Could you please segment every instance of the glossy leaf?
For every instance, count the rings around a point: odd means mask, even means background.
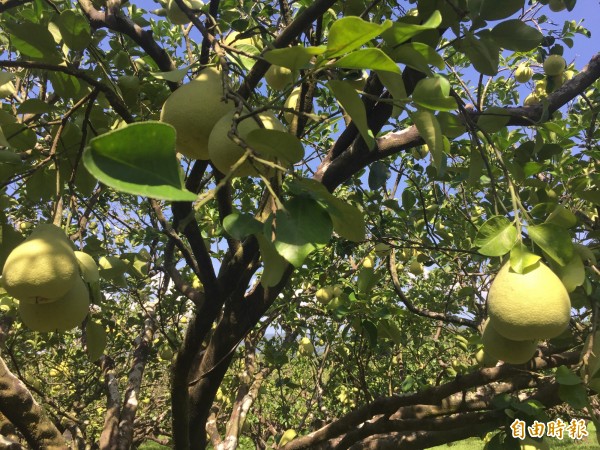
[[[328,58],[335,58],[358,48],[379,35],[384,31],[392,26],[392,22],[387,20],[381,25],[366,21],[358,17],[352,16],[348,16],[340,19],[334,22],[329,31],[329,39],[327,45],[327,50],[324,56]]]
[[[513,224],[506,218],[502,216],[494,216],[485,222],[479,229],[475,239],[474,244],[479,247],[479,253],[488,256],[501,256],[509,252],[515,244],[517,237],[517,231]]]
[[[391,56],[395,61],[406,65],[427,74],[431,74],[430,65],[434,66],[441,70],[445,65],[443,59],[434,49],[427,44],[416,42],[401,45],[391,51]]]
[[[435,29],[442,23],[442,17],[439,11],[435,10],[429,19],[422,24],[415,24],[399,22],[394,23],[392,27],[385,31],[382,36],[389,45],[394,46],[401,44],[424,31],[428,30]]]
[[[383,71],[401,74],[400,70],[394,61],[380,49],[376,48],[369,48],[354,51],[342,57],[333,64],[333,66],[338,67],[352,69],[366,69]]]
[[[499,46],[492,40],[488,38],[478,38],[470,34],[466,34],[464,38],[460,41],[460,49],[467,57],[471,62],[477,71],[485,75],[495,76],[498,72],[499,58]]]
[[[435,116],[431,111],[425,110],[420,110],[411,114],[411,117],[421,136],[425,141],[432,153],[434,166],[439,171],[441,170],[444,153],[444,143],[441,128]]]
[[[456,110],[457,106],[455,98],[449,96],[450,88],[450,83],[443,77],[437,76],[422,79],[417,84],[412,95],[413,101],[419,105],[433,110],[446,111]]]
[[[298,70],[307,68],[313,56],[320,55],[325,51],[325,47],[313,47],[295,46],[279,49],[275,49],[267,52],[262,56],[269,62],[275,65],[288,68],[292,70]]]
[[[350,116],[360,133],[363,139],[369,148],[373,148],[375,145],[375,141],[372,133],[368,126],[367,117],[364,105],[359,95],[354,88],[347,82],[335,80],[329,80],[328,85],[334,96]]]
[[[524,244],[518,243],[511,249],[510,254],[510,265],[511,269],[517,273],[522,274],[530,267],[537,263],[541,258],[541,257],[530,252]]]
[[[158,122],[143,122],[129,125],[92,139],[83,154],[83,163],[90,173],[103,183],[115,189],[126,193],[159,199],[177,201],[193,201],[197,196],[184,188],[180,177],[179,164],[175,155],[175,131],[172,126]]]

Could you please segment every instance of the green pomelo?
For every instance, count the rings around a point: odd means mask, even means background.
[[[19,307],[19,314],[23,323],[29,328],[35,331],[44,332],[56,331],[61,332],[67,331],[79,325],[85,318],[88,312],[89,306],[89,292],[84,282],[78,277],[73,287],[62,297],[51,303],[39,304],[33,304],[24,302],[20,302]]]
[[[244,149],[236,144],[228,137],[228,133],[232,126],[233,112],[230,112],[221,118],[215,125],[210,135],[208,142],[208,148],[210,159],[215,167],[224,174],[230,172],[231,168],[244,154]],[[282,131],[286,131],[285,128],[274,115],[268,112],[265,112],[257,114],[265,129]],[[243,141],[251,131],[261,128],[253,117],[249,117],[238,124],[237,131]],[[240,177],[245,176],[257,176],[258,172],[248,159],[240,167],[236,169],[234,176]],[[260,169],[263,174],[269,173],[270,169],[255,162],[254,165]]]
[[[271,65],[265,74],[265,79],[268,85],[273,89],[279,91],[283,90],[288,85],[292,84],[293,80],[293,75],[291,70],[285,67]]]
[[[514,75],[517,82],[521,83],[525,83],[529,81],[532,77],[533,75],[533,71],[530,67],[523,65],[519,65],[516,70]]]
[[[91,256],[86,253],[79,251],[74,252],[80,267],[82,277],[85,282],[90,283],[99,282],[99,271],[97,266],[94,260]]]
[[[485,354],[502,361],[512,364],[523,364],[530,360],[534,355],[537,348],[537,341],[516,341],[505,338],[487,321],[482,336],[482,340]]]
[[[475,358],[478,364],[482,366],[487,368],[491,367],[495,367],[498,361],[499,360],[495,358],[490,355],[482,348],[475,354]]]
[[[92,320],[88,320],[86,326],[86,349],[89,360],[93,362],[100,358],[103,354],[107,344],[107,337],[105,329],[101,323]]]
[[[562,56],[558,55],[551,55],[547,57],[543,64],[544,73],[549,76],[554,76],[561,75],[565,71],[566,67],[566,61]]]
[[[188,24],[190,20],[187,15],[183,12],[174,0],[169,0],[167,4],[167,16],[172,23],[176,25],[183,25]],[[199,1],[191,0],[184,0],[184,2],[188,8],[193,9],[198,9],[202,7],[203,3]]]
[[[61,229],[53,225],[41,225],[21,244],[16,247],[7,258],[3,270],[3,286],[9,294],[24,303],[41,303],[52,302],[66,294],[73,286],[79,277],[79,270],[76,257],[70,243]]]
[[[176,151],[192,159],[209,159],[208,150],[208,139],[212,129],[219,119],[234,109],[233,102],[222,102],[223,92],[223,86],[220,72],[214,68],[208,68],[203,70],[197,78],[179,88],[168,97],[162,108],[160,120],[173,126],[176,131]]]
[[[296,110],[300,97],[302,90],[301,86],[296,86],[291,92],[289,96],[286,100],[284,104],[285,108]],[[285,111],[284,114],[284,118],[287,123],[291,125],[296,114]]]
[[[571,305],[569,296],[561,280],[543,263],[539,262],[524,274],[519,274],[511,270],[508,262],[499,271],[490,288],[487,300],[490,321],[498,332],[508,339],[520,341],[554,338],[564,332],[569,323]]]

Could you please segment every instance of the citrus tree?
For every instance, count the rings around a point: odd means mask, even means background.
[[[419,449],[480,436],[488,449],[519,448],[518,423],[528,426],[562,419],[565,435],[580,439],[574,419],[598,420],[597,304],[600,300],[598,258],[600,194],[598,188],[600,54],[575,59],[578,49],[595,47],[583,22],[587,3],[574,0],[236,1],[159,0],[155,3],[114,0],[8,0],[0,3],[0,147],[2,291],[0,301],[0,448],[167,448]],[[545,445],[531,429],[527,438],[534,449]]]

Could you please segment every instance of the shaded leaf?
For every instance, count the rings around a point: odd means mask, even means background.
[[[567,231],[552,223],[544,223],[544,224],[528,227],[528,233],[533,242],[537,245],[551,258],[562,266],[566,265],[572,259],[574,250],[570,235]]]
[[[325,47],[311,47],[295,46],[286,48],[276,49],[266,52],[263,56],[267,61],[278,66],[285,67],[294,70],[300,70],[308,67],[313,56],[320,55],[325,51]]]
[[[421,136],[425,141],[431,151],[433,158],[433,163],[439,174],[442,168],[442,164],[444,153],[444,143],[441,128],[435,116],[431,111],[425,110],[420,110],[411,114],[411,117]]]
[[[223,219],[223,228],[234,238],[240,240],[252,234],[260,233],[264,225],[249,214],[236,212],[231,214],[230,214]]]
[[[55,21],[55,22],[59,29],[64,43],[71,49],[77,51],[83,50],[91,43],[91,29],[88,21],[83,15],[79,14],[72,10],[69,9],[62,12]]]
[[[524,52],[532,50],[541,44],[543,37],[542,33],[536,29],[527,25],[518,19],[515,19],[502,22],[494,27],[491,31],[491,35],[498,45],[508,50]]]
[[[261,256],[263,263],[263,272],[261,278],[261,284],[265,287],[272,287],[277,285],[281,279],[288,265],[286,260],[278,253],[273,243],[262,233],[257,233],[256,235],[259,245]]]
[[[456,110],[457,106],[455,99],[449,96],[450,88],[450,83],[443,77],[437,76],[422,79],[417,84],[412,95],[413,101],[419,105],[433,110],[446,111]]]
[[[275,157],[293,164],[301,160],[304,156],[304,148],[300,140],[295,136],[290,133],[282,131],[269,129],[260,128],[252,131],[247,135],[245,139],[248,145],[263,154]]]
[[[426,30],[436,29],[442,22],[442,16],[438,10],[435,10],[429,18],[429,19],[422,24],[414,24],[399,22],[394,23],[391,28],[382,33],[382,36],[388,45],[395,46],[403,43],[422,32]]]
[[[479,12],[480,17],[485,20],[498,20],[503,19],[512,15],[524,7],[525,0],[504,0],[500,1],[496,0],[482,0]]]
[[[371,131],[368,126],[367,116],[364,105],[359,95],[350,83],[344,81],[330,80],[327,84],[335,97],[350,116],[360,133],[367,146],[371,149],[375,146],[375,140]]]

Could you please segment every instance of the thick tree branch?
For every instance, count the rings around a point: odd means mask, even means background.
[[[99,443],[100,450],[117,450],[118,446],[119,422],[119,417],[121,409],[121,399],[118,387],[118,379],[114,367],[114,361],[107,355],[103,355],[100,361],[104,377],[107,394],[107,411],[106,409],[104,424],[100,438]]]
[[[0,412],[19,430],[33,450],[41,450],[51,448],[62,449],[67,447],[65,440],[57,428],[45,414],[40,406],[31,395],[24,385],[8,368],[2,358],[0,358]]]

